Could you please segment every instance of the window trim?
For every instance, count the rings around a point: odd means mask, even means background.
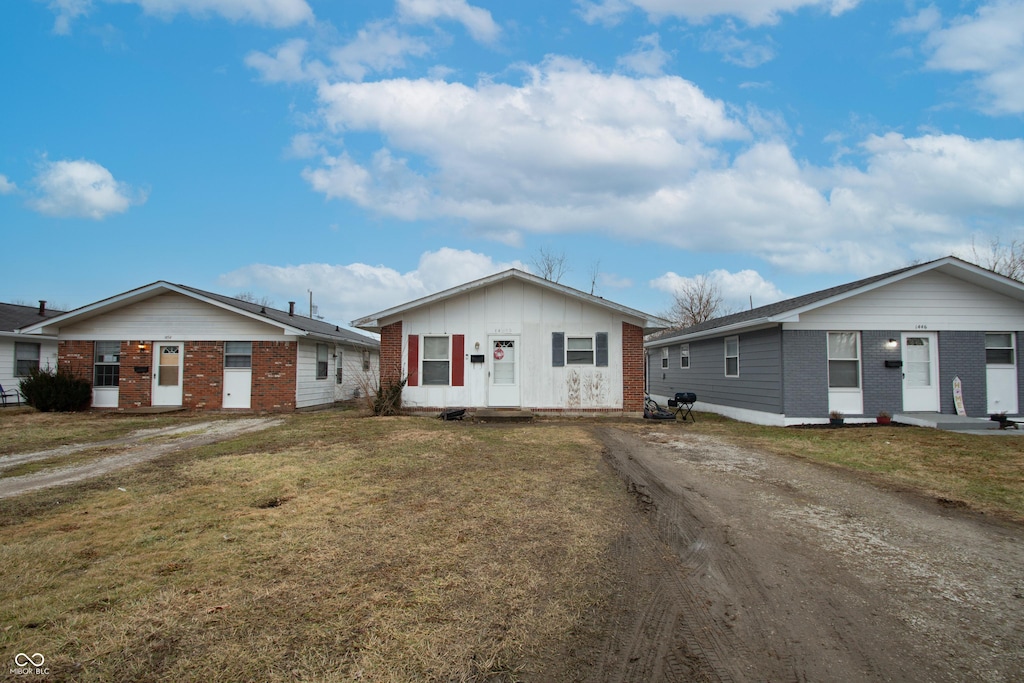
[[[861,335],[859,331],[830,331],[826,333],[827,385],[829,391],[838,391],[861,392],[863,383],[862,370],[862,352]],[[832,379],[832,362],[843,363],[856,363],[856,378],[857,384],[853,386],[833,386]],[[852,334],[855,342],[855,357],[833,357],[830,341],[832,335],[849,335]]]
[[[326,380],[328,377],[329,361],[327,344],[323,343],[317,343],[316,348],[316,380]],[[321,348],[323,352],[323,360],[320,359],[321,355]]]
[[[724,365],[723,369],[725,377],[735,378],[740,376],[740,346],[738,334],[733,336],[725,337],[723,346],[724,356]],[[735,369],[734,373],[730,374],[729,369],[729,359],[735,359]],[[729,349],[730,342],[735,342],[735,355],[729,355]]]
[[[985,338],[986,366],[997,366],[1005,368],[1016,367],[1016,335],[1012,332],[985,332]],[[989,350],[1002,351],[1010,351],[1010,363],[989,361],[988,354]],[[1000,346],[989,346],[988,340],[990,336],[995,336],[998,335],[1006,335],[1010,337],[1010,347]]]
[[[420,367],[420,378],[422,386],[452,386],[452,380],[451,376],[452,368],[452,335],[422,335],[420,340],[421,348],[420,359],[419,363]],[[446,349],[444,358],[431,358],[427,357],[427,339],[442,339],[446,340]],[[426,370],[428,363],[445,365],[445,382],[435,381],[428,381],[428,376]]]
[[[680,344],[680,369],[684,369],[688,370],[690,367],[690,357],[689,344]],[[685,364],[683,363],[685,358]]]
[[[669,349],[667,346],[662,348],[661,369],[667,369],[669,364]]]
[[[572,335],[567,334],[565,343],[566,365],[575,365],[596,366],[596,350],[595,335],[586,335],[582,334]],[[570,349],[571,342],[575,340],[585,340],[589,341],[589,349]],[[570,353],[583,354],[589,354],[589,361],[585,360],[570,360]]]
[[[94,388],[119,388],[119,374],[121,342],[117,341],[104,340],[94,342],[93,357],[93,384]],[[103,358],[112,355],[117,359],[113,361],[100,360],[100,344],[118,345],[116,354],[103,354]],[[103,371],[106,376],[101,380],[100,373],[100,368],[110,368],[114,368],[114,371],[107,370]]]
[[[40,343],[16,341],[14,344],[14,365],[13,367],[14,377],[18,378],[29,377],[30,371],[21,372],[19,367],[20,363],[25,362],[35,361],[35,369],[39,371],[42,356]],[[35,354],[34,358],[20,357],[19,351],[19,347],[25,348],[34,346]]]
[[[236,369],[243,370],[252,368],[252,342],[225,342],[224,351],[224,369]],[[228,344],[249,344],[249,354],[237,353],[228,353]],[[248,357],[248,365],[228,365],[228,357]]]

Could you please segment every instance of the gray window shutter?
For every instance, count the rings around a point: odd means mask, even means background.
[[[552,367],[563,367],[565,364],[565,345],[564,332],[552,332]]]
[[[608,332],[597,332],[595,336],[595,366],[600,367],[608,367]]]

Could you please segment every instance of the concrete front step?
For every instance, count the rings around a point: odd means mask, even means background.
[[[472,414],[473,419],[477,421],[494,422],[529,422],[533,420],[533,412],[527,409],[520,409],[516,408],[510,409],[500,408],[502,409],[477,409]]]
[[[893,416],[893,420],[905,424],[954,431],[976,431],[999,430],[999,423],[988,418],[974,417],[964,417],[956,415],[932,413],[901,413]]]

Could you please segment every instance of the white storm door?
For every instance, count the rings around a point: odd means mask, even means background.
[[[155,343],[154,348],[154,368],[152,398],[152,406],[182,406],[183,390],[183,343]]]
[[[1011,415],[1018,414],[1018,377],[1016,363],[1015,335],[1011,333],[986,333],[986,378],[987,412],[993,414],[1005,412]]]
[[[903,410],[907,412],[939,412],[940,406],[939,395],[937,337],[936,333],[902,333],[903,388]]]
[[[520,348],[518,336],[503,336],[501,337],[489,337],[488,344],[489,348],[488,399],[488,407],[520,407]]]

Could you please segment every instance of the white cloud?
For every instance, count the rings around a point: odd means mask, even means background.
[[[470,5],[464,0],[397,0],[397,11],[400,18],[404,21],[412,23],[429,23],[439,19],[451,20],[462,24],[475,40],[485,43],[494,42],[499,36],[501,31],[489,11]]]
[[[360,29],[352,40],[343,45],[330,49],[327,62],[308,56],[309,44],[304,39],[292,39],[276,47],[271,54],[255,51],[248,54],[245,59],[246,65],[258,71],[262,80],[269,83],[321,82],[329,78],[338,78],[346,80],[361,80],[371,73],[386,73],[405,67],[407,56],[422,57],[430,52],[430,47],[424,40],[400,33],[395,26],[387,22],[373,22]]]
[[[657,76],[662,74],[664,66],[668,63],[672,55],[661,48],[659,35],[655,33],[639,38],[637,48],[629,54],[621,57],[617,60],[619,66],[631,72],[645,76]]]
[[[730,20],[723,29],[708,32],[702,39],[702,50],[720,52],[727,62],[746,68],[753,68],[761,65],[775,58],[775,50],[769,43],[760,44],[738,37],[736,28]]]
[[[277,28],[283,28],[313,21],[313,12],[305,0],[103,0],[110,3],[138,5],[145,13],[165,18],[170,18],[183,12],[199,17],[217,15],[232,21],[239,21]],[[93,6],[92,0],[51,0],[48,7],[56,13],[54,32],[60,34],[68,34],[73,20],[90,12]]]
[[[43,162],[40,172],[33,181],[36,189],[35,197],[29,201],[31,207],[44,214],[59,217],[80,217],[99,220],[113,214],[126,212],[132,204],[143,204],[146,200],[145,193],[135,191],[127,184],[116,180],[106,168],[92,161],[78,160],[72,161]]]
[[[383,265],[373,266],[361,263],[343,265],[321,264],[305,264],[294,266],[251,265],[224,275],[220,279],[222,285],[236,291],[256,290],[280,301],[303,301],[311,288],[321,315],[332,322],[346,324],[352,320],[421,297],[514,267],[527,270],[521,262],[501,263],[486,255],[466,250],[444,248],[422,254],[416,269],[405,273]]]
[[[898,28],[904,31],[923,31],[927,33],[923,47],[929,52],[928,69],[978,74],[974,84],[982,97],[981,108],[995,115],[1024,113],[1024,0],[998,0],[981,6],[973,16],[957,16],[943,28],[937,10],[930,8],[901,23]]]
[[[733,273],[723,269],[717,269],[704,274],[699,274],[693,277],[683,276],[671,271],[647,283],[653,289],[673,295],[685,285],[694,285],[698,277],[707,277],[709,281],[718,287],[723,299],[723,309],[727,311],[735,311],[748,309],[752,302],[754,307],[776,302],[786,298],[782,291],[756,271],[748,269]]]
[[[0,173],[0,195],[10,194],[16,191],[17,187],[15,183],[11,181],[4,175]]]
[[[857,7],[859,0],[602,0],[595,2],[577,0],[582,16],[589,22],[611,23],[617,20],[627,11],[627,3],[645,12],[653,19],[669,16],[683,18],[693,23],[700,23],[714,17],[727,16],[739,18],[749,25],[768,25],[778,23],[780,14],[793,13],[805,8],[814,8],[828,11],[833,17]]]
[[[564,58],[551,58],[528,69],[521,84],[482,82],[472,85],[424,79],[322,84],[318,91],[322,129],[315,131],[317,157],[302,174],[316,191],[390,217],[447,221],[506,244],[521,244],[523,233],[598,232],[632,242],[640,240],[692,251],[755,252],[774,266],[796,271],[877,272],[913,259],[934,257],[944,240],[981,229],[1009,231],[1020,227],[1024,206],[1024,140],[977,140],[955,135],[873,136],[846,144],[842,162],[820,167],[797,159],[784,141],[789,132],[779,114],[733,107],[709,98],[691,83],[674,76],[639,78],[596,72],[591,66]],[[346,143],[349,134],[384,140],[371,150]]]

